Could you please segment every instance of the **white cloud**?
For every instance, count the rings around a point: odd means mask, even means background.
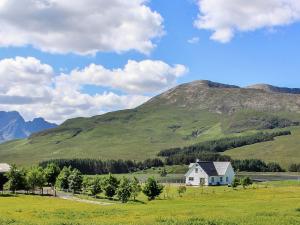
[[[1,94],[0,102],[5,101],[3,97],[10,98],[10,103],[13,103],[13,100],[20,101],[21,98],[27,99],[27,101],[45,101],[50,98],[50,88],[51,80],[54,74],[51,66],[42,63],[38,60],[31,57],[27,58],[17,57],[14,59],[4,59],[0,61],[0,96]]]
[[[128,61],[124,68],[115,69],[109,70],[100,65],[93,64],[81,70],[74,70],[69,74],[62,74],[56,75],[51,66],[41,63],[38,59],[30,57],[28,58],[17,57],[14,59],[6,59],[0,60],[0,110],[10,111],[11,110],[17,110],[27,119],[31,119],[35,117],[42,117],[53,122],[61,122],[69,118],[81,116],[90,116],[104,113],[105,112],[128,108],[133,108],[148,100],[149,96],[146,94],[161,91],[175,84],[178,77],[184,74],[188,70],[182,65],[177,65],[171,66],[161,61],[155,61],[147,60],[139,62],[133,61]],[[125,94],[117,94],[110,91],[93,95],[85,93],[81,89],[86,85],[93,85],[121,90]]]
[[[252,0],[248,1],[244,0],[198,0],[198,4],[200,12],[198,18],[195,22],[195,26],[200,29],[212,30],[213,32],[211,39],[219,42],[226,43],[230,41],[234,36],[236,32],[245,32],[265,28],[270,28],[288,25],[300,21],[300,0]]]
[[[193,37],[187,41],[189,42],[187,43],[191,44],[195,44],[199,43],[199,39],[200,41],[199,37]]]
[[[135,50],[144,53],[149,53],[155,46],[153,39],[163,36],[163,19],[160,14],[150,9],[146,4],[147,0],[132,0],[128,1],[120,0],[33,0],[0,0],[0,46],[18,46],[31,45],[46,52],[61,53],[93,54],[99,51],[105,51],[122,52],[130,50]]]
[[[111,70],[107,69],[100,65],[92,64],[81,70],[75,70],[71,71],[70,75],[63,75],[57,78],[57,83],[71,83],[79,85],[93,85],[112,88],[119,89],[128,93],[139,94],[151,93],[152,94],[174,85],[178,77],[184,75],[188,70],[184,65],[177,65],[171,66],[161,61],[144,60],[139,62],[131,60],[129,60],[125,67]]]

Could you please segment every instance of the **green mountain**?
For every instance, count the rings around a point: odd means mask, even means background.
[[[293,126],[293,130],[297,130],[300,120],[300,95],[295,89],[279,88],[261,88],[261,85],[245,88],[206,81],[195,81],[190,83],[180,85],[153,98],[144,104],[134,109],[114,112],[88,118],[77,118],[68,120],[56,128],[35,134],[27,139],[10,142],[0,145],[0,159],[5,162],[23,164],[29,164],[53,158],[91,158],[114,159],[133,159],[140,160],[155,156],[157,152],[165,148],[186,146],[203,141],[225,137],[243,135],[269,129],[279,129]],[[293,155],[300,162],[300,150]],[[289,146],[281,151],[286,152]]]

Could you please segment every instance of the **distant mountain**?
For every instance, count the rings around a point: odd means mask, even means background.
[[[46,121],[42,118],[37,118],[32,121],[28,121],[27,123],[19,113],[15,111],[9,112],[0,111],[0,143],[16,139],[20,139],[29,137],[31,134],[53,128],[57,127],[57,125],[55,124],[50,123]]]
[[[33,134],[27,139],[7,143],[0,145],[0,158],[10,163],[29,164],[47,159],[60,158],[91,158],[114,159],[129,159],[142,160],[155,156],[161,149],[186,146],[204,141],[253,133],[263,130],[282,129],[293,129],[292,136],[285,137],[289,146],[278,143],[269,151],[277,149],[281,154],[280,158],[276,158],[276,154],[267,154],[259,153],[265,156],[267,161],[276,161],[287,165],[291,162],[298,162],[300,158],[299,144],[300,136],[300,95],[291,90],[273,87],[272,90],[255,86],[243,88],[237,86],[217,83],[210,81],[195,81],[193,82],[179,85],[153,98],[144,104],[134,109],[118,111],[88,118],[76,118],[68,120],[56,128]],[[252,152],[251,158],[256,158],[256,153]]]
[[[257,84],[255,85],[249,86],[246,88],[261,90],[263,90],[267,92],[279,93],[296,94],[300,94],[300,88],[294,88],[278,87],[266,84]]]

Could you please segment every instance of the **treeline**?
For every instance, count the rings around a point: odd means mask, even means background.
[[[217,153],[209,152],[198,152],[200,153],[185,154],[181,154],[183,153],[172,155],[170,156],[165,158],[165,164],[168,165],[187,165],[191,163],[194,163],[196,159],[200,160],[201,161],[231,161],[231,157]]]
[[[153,178],[148,178],[143,188],[140,184],[138,178],[131,179],[124,177],[120,179],[110,174],[109,176],[103,177],[96,176],[92,177],[83,176],[81,172],[77,169],[73,169],[72,167],[63,167],[61,170],[55,163],[50,163],[44,168],[37,166],[32,167],[29,169],[23,169],[17,168],[14,164],[9,171],[0,177],[1,190],[5,189],[14,193],[21,192],[36,194],[36,190],[40,190],[41,195],[43,195],[43,187],[51,187],[55,194],[56,192],[56,188],[63,191],[74,192],[72,193],[91,195],[95,197],[102,193],[108,198],[111,199],[116,198],[124,203],[126,203],[131,197],[134,201],[141,191],[148,197],[148,200],[153,200],[162,193],[164,186],[160,184]]]
[[[256,159],[246,159],[244,160],[232,160],[232,165],[236,172],[237,171],[258,172],[283,172],[285,171],[279,164],[274,162],[266,163],[264,161]]]
[[[183,154],[176,154],[165,158],[165,164],[168,165],[188,165],[195,162],[195,158],[201,161],[225,161],[231,162],[235,170],[236,171],[259,172],[284,172],[284,170],[279,164],[274,162],[268,163],[265,162],[261,160],[256,159],[234,160],[229,156],[224,155],[220,155],[219,153],[206,152],[203,152],[199,153],[195,153],[187,155]]]
[[[192,154],[204,152],[223,152],[227,150],[257,143],[263,142],[270,141],[274,140],[274,138],[280,136],[291,135],[291,131],[277,131],[279,132],[265,133],[261,132],[259,133],[247,136],[234,137],[230,138],[225,138],[217,140],[208,141],[181,148],[174,148],[163,150],[158,153],[158,156],[163,157],[169,157],[178,154]]]
[[[300,163],[298,164],[291,164],[289,167],[289,171],[292,172],[300,172]]]
[[[53,163],[59,166],[60,170],[65,167],[69,167],[76,168],[84,174],[92,175],[99,174],[107,174],[111,173],[116,174],[121,174],[135,172],[141,170],[143,170],[154,167],[160,167],[164,166],[164,162],[158,158],[152,159],[147,159],[141,162],[138,162],[130,160],[109,160],[103,161],[105,160],[89,159],[55,159],[42,162],[38,165],[44,168],[49,164]]]

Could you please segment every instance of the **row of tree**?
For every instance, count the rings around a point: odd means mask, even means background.
[[[232,160],[232,164],[235,171],[239,171],[258,172],[284,172],[284,169],[277,163],[273,162],[267,163],[261,160],[255,159],[246,159],[244,160]]]
[[[195,162],[195,159],[199,159],[201,161],[230,161],[236,171],[261,172],[284,172],[284,170],[279,164],[274,162],[269,163],[263,162],[265,161],[255,159],[235,160],[231,159],[231,157],[217,153],[207,152],[198,152],[200,153],[184,154],[176,154],[165,158],[165,164],[168,165],[188,165]],[[293,165],[293,168],[297,166]]]
[[[300,163],[298,164],[291,164],[289,167],[289,171],[292,172],[300,172]]]
[[[20,169],[13,165],[10,170],[10,171],[0,177],[0,184],[3,184],[0,187],[3,191],[3,189],[11,191],[14,193],[19,190],[22,190],[27,192],[32,191],[30,192],[34,193],[36,189],[39,189],[43,195],[43,186],[49,186],[54,187],[55,183],[56,183],[56,179],[60,172],[60,170],[58,166],[54,164],[50,164],[44,169],[41,167],[35,166],[28,169]]]
[[[131,198],[135,199],[141,191],[147,196],[149,200],[153,200],[162,193],[164,186],[160,184],[153,178],[149,178],[143,187],[140,184],[138,178],[131,179],[125,178],[119,179],[110,174],[106,177],[102,178],[98,176],[91,177],[83,176],[81,172],[77,169],[72,169],[72,167],[64,167],[61,171],[58,165],[52,163],[47,165],[44,169],[41,167],[33,167],[27,170],[23,169],[19,169],[15,166],[12,166],[11,170],[3,176],[0,177],[0,183],[4,189],[9,190],[15,193],[18,191],[34,192],[38,188],[43,196],[43,187],[50,186],[54,189],[55,187],[61,190],[76,193],[82,193],[96,196],[102,192],[109,199],[116,197],[124,203],[128,201]]]
[[[266,133],[260,132],[252,135],[228,138],[224,138],[222,139],[203,142],[185,147],[181,148],[174,148],[163,150],[158,153],[158,156],[164,157],[168,157],[179,154],[192,154],[204,152],[223,152],[227,150],[257,143],[263,142],[270,141],[274,140],[274,138],[280,136],[291,135],[291,131],[277,131],[279,132]]]
[[[164,166],[164,162],[160,158],[147,159],[142,162],[138,162],[130,160],[108,160],[106,161],[94,159],[55,159],[42,162],[39,165],[45,169],[47,165],[52,164],[58,165],[60,169],[65,167],[69,167],[76,168],[84,174],[94,175],[97,174],[107,174],[111,173],[116,174],[121,174],[133,172],[150,168],[155,167],[160,167]]]

